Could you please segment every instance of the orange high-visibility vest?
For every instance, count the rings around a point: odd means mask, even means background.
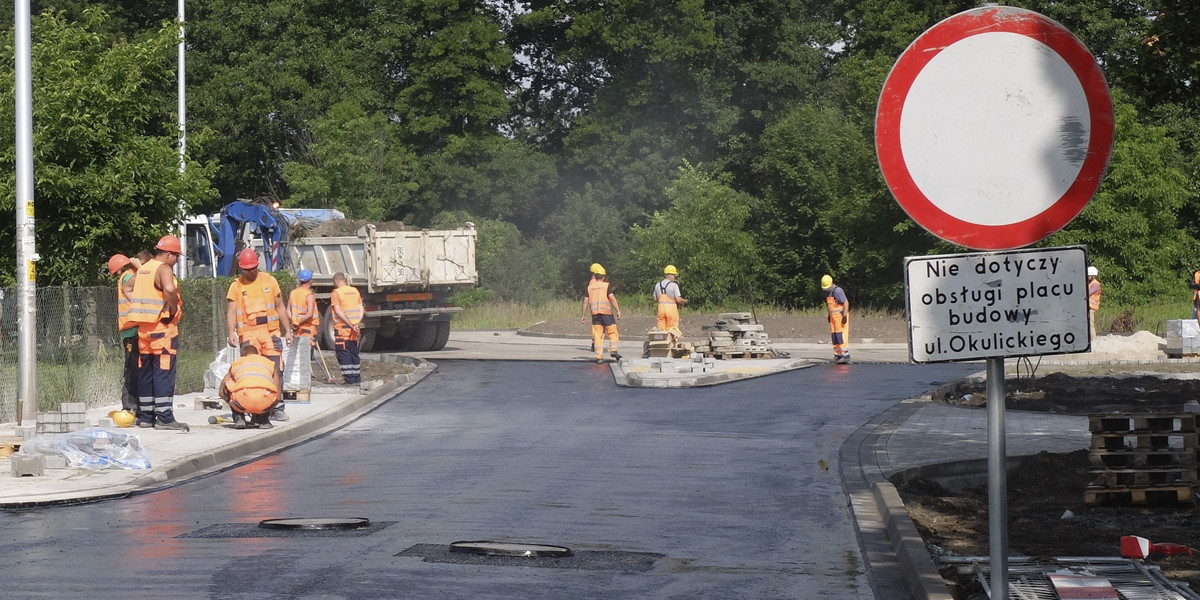
[[[160,321],[163,316],[168,313],[165,303],[165,293],[155,287],[155,275],[159,267],[166,264],[156,259],[152,259],[143,264],[136,275],[133,293],[130,299],[130,306],[128,319],[130,323],[151,323]]]
[[[231,392],[235,392],[250,388],[265,389],[278,394],[279,389],[273,378],[275,371],[274,363],[268,358],[256,354],[242,357],[235,361],[229,369],[233,380],[226,386]]]
[[[167,355],[173,355],[178,353],[178,347],[179,323],[181,319],[183,303],[182,296],[178,296],[178,308],[173,319],[165,323],[161,319],[150,323],[138,323],[139,353],[144,354]],[[135,280],[135,296],[137,283]],[[175,282],[178,287],[177,278]]]
[[[827,307],[829,314],[839,314],[844,312],[844,305],[839,303],[835,300],[834,293],[838,286],[832,286],[826,293],[826,297]]]
[[[124,283],[128,278],[136,276],[133,271],[126,271],[118,280],[117,289],[118,311],[118,331],[124,331],[132,327],[136,327],[137,323],[130,320],[132,302],[126,294],[124,290]]]
[[[335,316],[333,323],[336,337],[349,338],[353,334],[351,326],[362,323],[364,315],[364,309],[360,292],[354,287],[350,285],[344,285],[334,289],[331,295],[331,304],[339,308],[349,322],[344,322]]]
[[[296,320],[296,315],[305,312],[308,306],[307,301],[308,298],[315,295],[310,288],[301,287],[297,287],[290,293],[289,300],[289,314],[292,324],[295,329],[296,335],[303,336],[315,337],[320,320],[316,309],[311,316],[301,321]]]
[[[601,280],[593,279],[587,288],[590,310],[593,315],[600,314],[612,314],[612,309],[611,304],[608,298],[610,286],[608,282]]]
[[[244,282],[240,277],[232,284],[227,298],[236,300],[236,326],[239,334],[264,327],[273,334],[280,332],[279,315],[274,301],[279,292],[279,286],[273,277],[266,273],[259,273],[254,282]]]
[[[1093,279],[1088,286],[1088,303],[1089,309],[1095,311],[1099,309],[1102,290],[1101,289],[1101,285],[1098,279]]]

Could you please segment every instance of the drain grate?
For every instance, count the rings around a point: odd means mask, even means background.
[[[451,543],[449,549],[450,553],[464,553],[491,556],[531,558],[558,558],[572,556],[572,551],[567,547],[538,544],[501,542],[489,541],[460,541]]]
[[[369,519],[363,518],[284,518],[280,519],[268,519],[259,522],[259,527],[266,529],[297,531],[305,531],[352,530],[365,528],[370,525]]]
[[[395,524],[397,521],[373,521],[365,526],[348,529],[329,529],[325,528],[313,529],[292,528],[286,529],[260,527],[260,523],[228,523],[211,525],[176,537],[180,538],[207,539],[232,538],[310,538],[333,537],[360,537],[367,536]]]
[[[485,553],[439,544],[415,544],[395,556],[421,557],[424,562],[472,565],[483,565],[602,571],[635,572],[646,572],[652,569],[656,561],[667,556],[662,554],[653,553],[618,551],[572,551],[564,547],[533,544],[499,543],[505,546],[522,546],[529,550],[531,546],[549,549],[554,548],[565,550],[570,554],[557,556]],[[480,544],[481,542],[464,542],[468,544]],[[482,542],[487,544],[498,544],[495,542]]]

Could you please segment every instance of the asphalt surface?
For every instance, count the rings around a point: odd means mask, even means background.
[[[715,387],[672,390],[617,387],[607,366],[578,363],[446,361],[418,384],[347,425],[282,452],[158,491],[101,503],[0,512],[1,575],[6,597],[289,598],[885,598],[897,590],[873,590],[839,468],[839,449],[864,426],[903,401],[978,370],[970,365],[859,364],[847,368],[823,365]],[[567,546],[577,553],[572,561],[518,562],[447,554],[450,542],[482,539],[537,542]],[[254,524],[270,517],[368,517],[375,525],[367,531],[326,534],[263,535]]]

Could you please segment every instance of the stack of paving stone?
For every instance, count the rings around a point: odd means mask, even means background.
[[[752,315],[748,313],[720,313],[714,325],[701,328],[708,334],[708,342],[697,346],[696,351],[720,359],[751,358],[772,358],[774,354],[763,325],[752,323]]]
[[[60,410],[38,413],[36,425],[38,434],[61,433],[67,433],[87,427],[86,403],[80,402],[65,402],[60,404]]]

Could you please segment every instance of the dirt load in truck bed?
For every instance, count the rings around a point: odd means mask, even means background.
[[[401,221],[374,221],[355,219],[337,220],[328,221],[314,227],[308,227],[302,221],[292,232],[294,238],[315,237],[339,237],[354,236],[360,228],[368,224],[374,224],[377,231],[409,231],[417,229],[407,225]]]

